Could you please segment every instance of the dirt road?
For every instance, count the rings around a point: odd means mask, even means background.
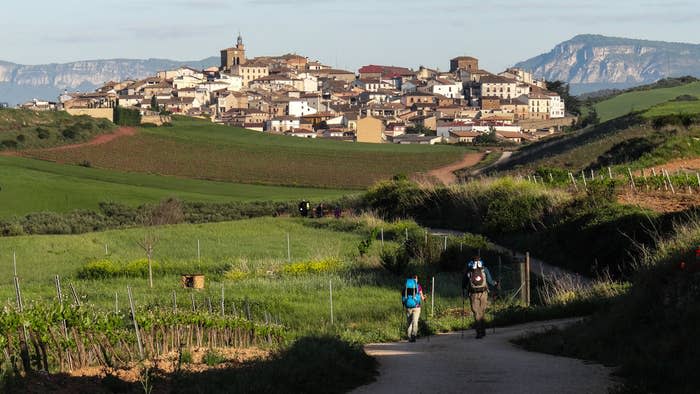
[[[32,153],[48,152],[61,151],[84,147],[100,145],[108,143],[116,139],[126,136],[132,136],[136,134],[136,129],[132,127],[120,127],[115,132],[107,134],[100,134],[91,140],[86,142],[40,149],[34,149],[23,151],[8,151],[0,152],[0,155],[9,156],[22,156],[26,154],[31,156]]]
[[[465,168],[471,167],[479,163],[484,158],[484,153],[480,152],[476,152],[472,153],[468,153],[458,162],[429,171],[428,174],[440,180],[445,185],[450,185],[457,182],[457,178],[454,173],[456,171]]]
[[[513,338],[548,327],[566,325],[577,319],[568,319],[534,323],[504,328],[497,328],[495,334],[489,330],[485,339],[475,340],[472,330],[465,331],[463,340],[460,332],[434,336],[429,339],[421,338],[415,343],[404,342],[366,345],[367,353],[377,358],[380,365],[377,382],[356,389],[353,393],[442,393],[604,393],[615,383],[610,376],[612,369],[578,360],[525,351],[508,342]]]

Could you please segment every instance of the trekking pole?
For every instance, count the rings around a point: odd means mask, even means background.
[[[462,311],[461,316],[462,320],[461,329],[461,339],[464,339],[465,318],[465,297],[464,290],[462,290],[462,301],[463,299],[462,306]]]

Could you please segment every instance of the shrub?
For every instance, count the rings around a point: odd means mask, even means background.
[[[91,162],[88,160],[84,160],[78,163],[78,165],[82,167],[89,168],[93,167],[92,166]]]
[[[78,135],[78,134],[74,129],[70,128],[66,129],[64,129],[61,133],[64,139],[68,139],[72,140],[76,138]]]
[[[224,278],[231,281],[236,281],[244,279],[249,275],[248,273],[237,269],[230,269],[224,273]]]
[[[298,262],[285,265],[282,268],[282,273],[290,275],[294,275],[315,274],[331,272],[339,269],[341,265],[341,261],[336,258],[326,258],[326,259]]]
[[[394,275],[400,276],[407,274],[410,261],[410,259],[406,243],[399,246],[385,246],[380,253],[380,262],[383,268]]]
[[[225,363],[226,359],[221,353],[213,349],[209,349],[204,355],[202,359],[202,362],[211,367],[214,366]]]
[[[121,271],[119,266],[110,260],[99,260],[97,261],[89,262],[79,269],[78,276],[81,279],[107,279],[119,275]]]
[[[16,139],[18,143],[22,143],[26,141],[26,136],[22,134],[18,134],[20,135],[17,135]]]
[[[18,145],[16,141],[14,140],[4,140],[0,142],[0,146],[6,149],[16,149]]]
[[[46,139],[50,137],[50,135],[49,131],[41,127],[37,127],[36,129],[37,137],[40,139]]]

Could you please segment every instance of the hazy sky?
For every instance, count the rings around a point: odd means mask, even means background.
[[[423,65],[448,69],[450,58],[459,55],[480,57],[483,68],[498,71],[516,62],[550,50],[554,45],[578,34],[586,33],[669,41],[698,42],[700,30],[700,9],[696,1],[592,0],[565,1],[535,0],[531,1],[403,0],[166,0],[109,0],[15,1],[3,0],[0,10],[1,20],[0,59],[23,64],[34,64],[103,58],[162,58],[192,60],[218,55],[220,49],[232,45],[240,29],[250,56],[295,52],[337,67],[355,70],[358,66],[371,63],[415,67]]]

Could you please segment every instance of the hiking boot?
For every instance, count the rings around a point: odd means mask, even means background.
[[[409,338],[409,342],[416,342],[416,336],[412,336]]]

